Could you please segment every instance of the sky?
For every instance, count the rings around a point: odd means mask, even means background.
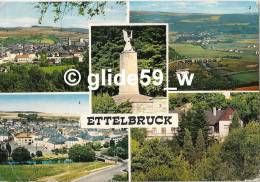
[[[42,93],[38,94],[29,93],[27,94],[1,94],[0,97],[0,111],[31,111],[48,113],[59,114],[84,114],[88,113],[89,105],[89,97],[87,93],[82,93],[62,94],[64,93],[58,94],[46,94]]]
[[[73,11],[65,15],[62,21],[55,23],[53,21],[54,14],[51,10],[47,12],[43,21],[41,25],[44,26],[48,26],[68,28],[88,28],[88,23],[106,23],[108,20],[113,23],[122,23],[126,21],[126,5],[119,5],[114,2],[107,2],[105,9],[105,15],[100,15],[96,16],[91,19],[88,15],[83,16],[79,16],[76,10]],[[40,13],[38,9],[34,8],[35,3],[29,2],[0,2],[0,27],[29,27],[33,26],[38,25],[38,20],[40,16]]]
[[[133,11],[159,11],[163,12],[184,13],[196,13],[217,14],[236,14],[253,13],[257,13],[258,11],[256,3],[256,0],[242,1],[222,1],[214,0],[202,1],[204,0],[198,1],[185,1],[181,0],[183,1],[177,1],[171,2],[167,1],[155,2],[157,1],[149,2],[131,2],[130,5],[130,10]]]

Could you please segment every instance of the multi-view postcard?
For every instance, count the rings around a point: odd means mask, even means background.
[[[0,181],[9,182],[90,182],[189,181],[260,181],[259,67],[259,13],[260,5],[258,0],[161,0],[83,1],[55,0],[41,1],[8,1],[0,0]]]

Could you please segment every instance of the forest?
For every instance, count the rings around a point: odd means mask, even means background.
[[[44,64],[45,60],[41,60],[41,64],[26,64],[22,65],[12,64],[5,64],[0,66],[0,68],[7,69],[7,72],[0,72],[0,91],[3,92],[49,92],[72,91],[88,91],[88,84],[87,79],[89,68],[88,59],[88,55],[86,52],[84,55],[84,61],[80,62],[72,60],[65,60],[58,66],[49,66]],[[78,70],[81,74],[82,79],[80,84],[74,87],[69,86],[65,83],[63,77],[66,70],[73,67]]]
[[[236,93],[231,95],[231,99],[225,99],[224,95],[220,94],[208,94],[174,94],[170,95],[170,108],[173,109],[191,101],[193,105],[191,110],[181,116],[179,123],[178,134],[174,137],[169,139],[163,138],[158,138],[146,139],[147,129],[131,129],[132,175],[132,180],[137,181],[218,181],[241,180],[251,180],[259,176],[260,164],[260,140],[259,107],[259,97],[258,93]],[[236,109],[239,116],[244,122],[244,126],[236,125],[236,119],[232,119],[232,122],[229,134],[225,137],[224,141],[217,140],[208,134],[208,129],[205,116],[201,111],[212,107],[213,106],[224,107],[230,105]]]

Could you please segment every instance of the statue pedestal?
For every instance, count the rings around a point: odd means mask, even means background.
[[[120,85],[119,88],[119,95],[114,96],[113,98],[117,104],[119,104],[127,100],[133,103],[138,102],[151,102],[151,99],[153,98],[143,95],[142,96],[139,92],[139,88],[138,81],[136,84],[132,85],[128,84],[127,81],[126,82],[124,85]],[[125,70],[125,74],[126,78],[127,78],[129,74],[134,74],[138,76],[138,70],[137,57],[137,53],[134,51],[123,51],[120,55],[120,73],[122,73],[122,70]]]

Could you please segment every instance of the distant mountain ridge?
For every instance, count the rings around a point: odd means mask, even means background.
[[[162,14],[176,16],[194,15],[256,15],[259,13],[229,13],[231,14],[227,13],[220,14],[216,13],[181,13],[171,12],[155,11],[130,11],[131,14],[148,14],[146,15],[151,14]]]
[[[221,33],[219,32],[230,34],[258,34],[259,27],[258,26],[259,22],[258,21],[258,14],[254,13],[250,14],[218,14],[188,13],[161,12],[159,11],[130,11],[130,22],[143,23],[168,23],[170,31],[179,32],[185,32],[189,33],[193,32],[201,32],[206,31],[214,33]]]
[[[0,30],[8,30],[12,31],[24,29],[49,29],[59,31],[65,31],[69,32],[82,33],[88,33],[89,31],[88,29],[82,28],[66,28],[58,27],[42,26],[34,26],[30,27],[0,27]]]

